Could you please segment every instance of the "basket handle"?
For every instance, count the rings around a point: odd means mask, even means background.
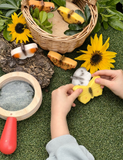
[[[89,4],[94,5],[96,5],[97,0],[82,0]]]

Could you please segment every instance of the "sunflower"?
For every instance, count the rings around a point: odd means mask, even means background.
[[[6,30],[10,31],[10,33],[12,36],[11,42],[12,41],[16,39],[16,43],[18,43],[20,41],[21,44],[24,40],[24,43],[26,43],[26,41],[29,41],[28,37],[32,38],[32,36],[29,29],[26,28],[26,22],[24,17],[22,16],[24,15],[22,15],[18,17],[16,13],[14,11],[14,14],[12,16],[12,24],[8,24],[8,29]]]
[[[103,44],[103,40],[102,33],[99,37],[98,39],[97,34],[95,34],[94,39],[91,37],[91,45],[88,45],[87,47],[87,51],[81,50],[77,52],[81,53],[80,52],[86,53],[81,55],[80,56],[75,58],[77,60],[81,60],[85,61],[81,66],[81,67],[85,67],[88,71],[89,69],[91,74],[95,72],[99,69],[99,70],[108,69],[114,68],[114,65],[111,63],[113,63],[116,61],[113,59],[117,53],[110,51],[105,51],[108,49],[109,45],[109,40],[110,38],[107,39],[104,45]]]

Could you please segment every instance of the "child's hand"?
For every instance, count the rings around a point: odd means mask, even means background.
[[[53,114],[57,114],[57,115],[59,114],[66,117],[71,108],[71,106],[75,106],[74,102],[73,104],[74,101],[79,95],[82,91],[82,89],[78,89],[75,91],[74,91],[71,89],[75,86],[72,84],[69,84],[62,86],[52,92],[52,96],[51,109],[51,113]]]
[[[118,96],[123,99],[123,71],[121,70],[102,70],[98,71],[91,75],[94,76],[99,76],[102,78],[98,78],[94,81],[99,84],[100,84],[102,88],[105,86],[109,88],[112,92]]]

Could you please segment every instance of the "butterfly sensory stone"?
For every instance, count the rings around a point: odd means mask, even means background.
[[[18,47],[12,50],[11,52],[11,56],[15,58],[24,59],[34,56],[34,53],[37,51],[38,47],[36,43],[32,43],[28,44],[25,44],[27,45],[21,44],[21,47]]]
[[[72,80],[72,84],[74,85],[78,85],[87,86],[91,78],[91,74],[85,69],[87,68],[82,67],[80,68],[78,68],[74,73],[72,77],[71,75]]]
[[[79,88],[81,88],[83,90],[81,94],[79,95],[78,100],[83,103],[85,104],[95,97],[102,95],[102,92],[103,90],[99,84],[95,83],[95,79],[100,77],[98,76],[96,76],[92,78],[87,86],[83,86],[77,85],[73,87],[73,90],[75,90]]]

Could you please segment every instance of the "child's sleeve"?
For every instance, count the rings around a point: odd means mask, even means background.
[[[75,160],[73,159],[78,160],[94,160],[94,158],[92,154],[83,146],[82,145],[78,145],[78,144],[76,140],[73,136],[69,135],[64,135],[53,139],[46,145],[46,149],[49,154],[49,158],[48,156],[47,160]]]

